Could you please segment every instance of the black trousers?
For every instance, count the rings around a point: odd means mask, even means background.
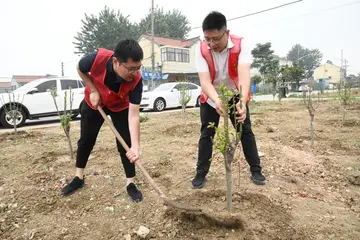
[[[76,168],[85,168],[90,154],[94,146],[100,129],[104,121],[104,120],[99,111],[93,109],[89,107],[87,103],[83,101],[80,112],[81,114],[81,135],[78,141],[77,146],[78,144],[76,159]],[[102,108],[107,115],[110,115],[114,125],[117,130],[129,147],[131,146],[131,141],[128,120],[128,109],[123,110],[119,112],[113,112],[106,108]],[[119,141],[115,137],[118,151],[120,154],[122,162],[125,172],[127,178],[131,178],[135,176],[135,165],[128,160],[125,149],[121,145]]]
[[[201,134],[198,145],[199,149],[198,151],[197,174],[204,175],[204,176],[208,173],[210,168],[213,148],[213,144],[212,140],[215,134],[215,128],[208,128],[209,122],[214,122],[216,127],[218,127],[220,117],[214,108],[207,103],[205,103],[200,105],[201,129]],[[248,105],[246,104],[247,111],[246,118],[242,127],[242,132],[241,141],[245,157],[250,167],[250,171],[254,172],[257,171],[261,171],[260,160],[254,135],[251,128],[251,123],[249,109]],[[235,110],[231,110],[229,116],[230,119],[234,127],[236,122],[233,112]],[[230,101],[230,105],[234,101],[239,101],[236,97]],[[237,133],[240,129],[240,125],[238,125]]]

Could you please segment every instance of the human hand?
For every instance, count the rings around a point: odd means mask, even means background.
[[[241,102],[241,100],[236,104],[237,114],[236,118],[237,122],[245,123],[244,122],[246,118],[246,116],[247,110],[245,104]]]
[[[216,108],[217,113],[221,116],[225,115],[224,114],[224,112],[222,106],[222,101],[219,99],[218,98],[215,102]]]
[[[101,103],[100,94],[98,91],[93,91],[95,92],[91,92],[90,95],[90,101],[93,107],[97,108],[100,104]]]
[[[139,149],[137,148],[130,148],[128,152],[126,154],[127,157],[131,163],[133,163],[138,160],[139,156]]]

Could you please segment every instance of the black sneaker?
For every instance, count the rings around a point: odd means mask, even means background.
[[[256,184],[259,185],[265,185],[266,181],[265,177],[264,177],[260,171],[256,171],[252,172],[251,180]]]
[[[72,182],[71,182],[67,185],[61,190],[61,194],[64,196],[68,196],[72,194],[78,189],[83,187],[84,185],[84,180],[83,180],[76,176],[76,177],[73,178]]]
[[[142,201],[143,200],[143,196],[141,192],[141,191],[138,190],[134,183],[130,183],[127,187],[127,191],[129,196],[131,197],[132,201],[136,202],[137,203]]]
[[[195,178],[192,180],[192,184],[193,188],[198,189],[200,189],[204,187],[206,180],[205,176],[200,174],[196,174]]]

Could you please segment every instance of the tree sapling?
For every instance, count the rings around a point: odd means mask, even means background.
[[[1,100],[4,109],[3,111],[4,117],[5,118],[7,123],[12,122],[12,125],[14,129],[14,134],[17,135],[17,125],[18,125],[24,120],[25,116],[24,112],[21,106],[24,98],[23,94],[21,100],[20,99],[20,95],[16,95],[18,96],[16,98],[14,93],[9,93],[8,96],[8,100],[7,102],[3,96]]]
[[[308,89],[309,90],[304,90],[303,93],[303,101],[308,110],[310,116],[311,130],[311,147],[313,147],[314,143],[314,122],[315,112],[319,105],[320,100],[319,99],[319,92],[318,94],[318,98],[316,103],[313,102],[312,97],[312,90],[310,86]]]
[[[229,117],[235,118],[236,112],[236,101],[231,101],[234,96],[234,92],[227,89],[227,88],[223,83],[219,89],[219,97],[222,102],[222,106],[224,113],[224,123],[223,127],[216,127],[214,123],[210,123],[209,127],[215,128],[216,134],[214,138],[214,144],[215,148],[219,150],[223,154],[224,158],[225,168],[226,172],[227,192],[227,198],[226,196],[227,204],[227,210],[231,213],[232,205],[233,179],[232,178],[232,163],[234,162],[234,158],[235,152],[240,140],[242,131],[242,125],[239,126],[240,132],[231,133],[229,127]],[[239,98],[240,100],[242,97],[241,93],[243,88],[240,85]],[[238,122],[235,119],[235,129],[237,129]]]
[[[74,97],[74,93],[71,90],[71,86],[69,89],[69,100],[70,108],[71,109],[67,110],[67,103],[68,99],[67,95],[67,91],[64,92],[64,110],[62,114],[60,113],[56,100],[57,95],[57,91],[56,88],[52,88],[51,93],[56,108],[60,119],[61,127],[62,127],[67,138],[69,149],[71,159],[73,159],[74,158],[73,153],[72,143],[71,142],[70,131],[72,116],[72,106]]]
[[[190,101],[192,96],[191,95],[191,90],[185,85],[187,84],[180,84],[179,91],[179,102],[182,107],[182,110],[184,121],[185,130],[187,126],[187,118],[186,107],[187,105]]]
[[[345,122],[346,115],[347,111],[347,107],[348,107],[350,103],[352,98],[351,89],[351,84],[349,83],[345,83],[343,87],[343,89],[339,83],[338,88],[338,93],[341,103],[341,104],[343,107],[343,122]]]

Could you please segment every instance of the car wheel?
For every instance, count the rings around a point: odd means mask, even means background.
[[[157,111],[163,111],[165,108],[166,104],[164,99],[160,98],[159,98],[155,100],[154,105],[154,110]]]
[[[200,95],[197,99],[196,103],[196,107],[200,107],[201,102],[200,101]]]
[[[2,124],[5,128],[13,128],[14,126],[14,122],[12,116],[12,114],[15,114],[16,118],[15,121],[16,127],[20,127],[23,125],[24,125],[26,119],[26,115],[23,109],[19,109],[15,110],[7,111],[4,109],[5,110],[1,111],[0,118],[0,120]]]

